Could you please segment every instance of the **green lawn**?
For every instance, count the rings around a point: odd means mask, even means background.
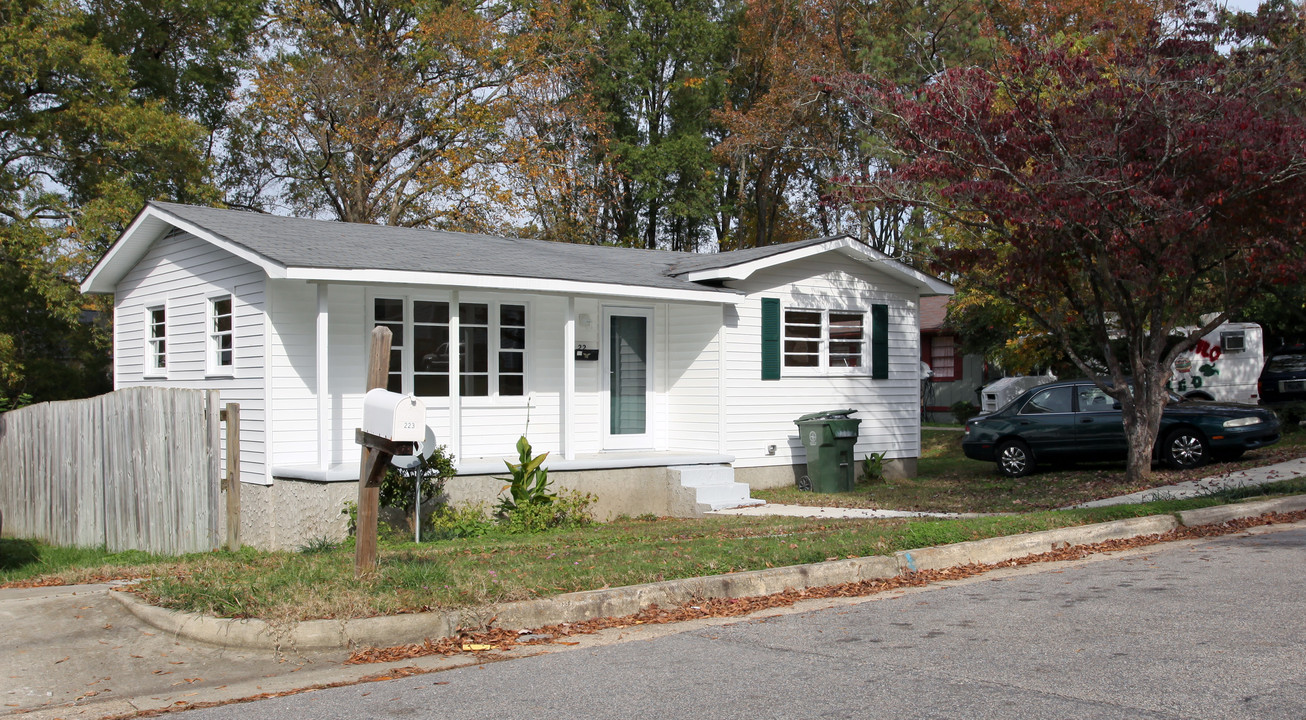
[[[868,484],[862,482],[851,492],[826,494],[801,492],[794,488],[754,491],[753,496],[769,502],[836,507],[858,507],[941,512],[1020,512],[1055,508],[1210,476],[1234,470],[1270,464],[1306,455],[1306,432],[1290,433],[1277,445],[1250,452],[1237,462],[1215,464],[1183,472],[1157,468],[1147,483],[1133,484],[1124,481],[1124,463],[1087,463],[1070,466],[1038,468],[1034,474],[1016,480],[998,475],[992,463],[970,460],[961,453],[961,432],[926,429],[922,435],[922,453],[916,478]]]

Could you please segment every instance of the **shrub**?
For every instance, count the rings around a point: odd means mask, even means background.
[[[406,514],[413,511],[416,500],[416,485],[421,482],[421,495],[424,500],[433,499],[442,494],[445,481],[455,476],[454,457],[447,453],[446,447],[441,445],[430,456],[421,458],[420,463],[411,470],[400,470],[392,466],[386,470],[380,489],[380,506],[399,509]]]
[[[1296,432],[1301,430],[1300,423],[1306,419],[1306,403],[1294,403],[1294,404],[1277,407],[1275,411],[1279,417],[1282,425],[1283,432],[1288,433]]]
[[[442,507],[432,514],[423,537],[430,540],[443,540],[481,537],[494,528],[494,523],[488,518],[483,504],[477,503],[455,508],[447,506]]]
[[[504,530],[510,534],[528,534],[553,529],[568,529],[585,526],[593,522],[590,507],[597,499],[593,494],[564,490],[549,503],[520,505],[505,515],[503,521]]]
[[[884,459],[885,453],[881,452],[879,453],[870,453],[862,460],[862,478],[863,482],[878,482],[884,480]]]
[[[979,413],[979,408],[971,402],[967,401],[960,401],[950,406],[950,410],[957,422],[963,425],[970,419]]]

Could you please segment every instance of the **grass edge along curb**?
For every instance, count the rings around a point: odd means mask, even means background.
[[[466,628],[526,629],[634,614],[652,606],[673,606],[700,599],[756,597],[797,590],[890,578],[915,572],[969,565],[993,565],[1077,546],[1163,534],[1181,527],[1212,525],[1270,514],[1306,511],[1306,494],[1289,497],[1212,507],[902,551],[889,556],[873,556],[571,593],[545,598],[442,612],[418,613],[345,620],[312,620],[285,627],[257,619],[226,619],[152,606],[129,592],[109,593],[140,620],[174,636],[226,647],[301,651],[393,646],[413,642],[415,638],[447,638]]]

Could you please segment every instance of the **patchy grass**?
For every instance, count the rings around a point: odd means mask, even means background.
[[[816,562],[837,558],[883,555],[907,549],[1169,512],[1273,494],[1306,493],[1306,478],[1194,499],[1082,510],[1041,512],[950,520],[919,519],[843,520],[761,517],[712,517],[697,519],[626,518],[588,528],[529,535],[493,535],[470,540],[387,544],[381,549],[377,574],[361,581],[353,579],[353,547],[320,545],[302,552],[218,551],[169,559],[137,553],[70,550],[4,539],[4,581],[24,585],[72,583],[121,577],[149,577],[140,587],[148,599],[163,606],[227,617],[258,617],[278,624],[317,618],[353,618],[489,604],[607,587]]]
[[[962,433],[927,429],[922,434],[922,453],[916,478],[869,484],[860,482],[851,492],[826,494],[801,492],[794,488],[755,491],[752,496],[776,503],[834,507],[857,507],[940,512],[1004,513],[1051,509],[1285,461],[1306,455],[1306,431],[1289,434],[1277,445],[1250,452],[1237,462],[1214,464],[1184,472],[1158,468],[1146,483],[1125,483],[1123,462],[1078,464],[1061,466],[1041,466],[1031,475],[1016,480],[998,475],[993,464],[968,459],[961,452]]]
[[[163,565],[176,561],[176,558],[135,551],[112,553],[102,548],[74,548],[53,546],[42,542],[0,537],[0,587],[12,587],[87,583],[145,577],[157,571]]]
[[[149,600],[168,607],[232,617],[258,617],[278,623],[321,618],[353,618],[490,604],[601,588],[818,562],[837,558],[886,555],[895,551],[1168,512],[1229,502],[1225,496],[1083,510],[1043,512],[949,520],[836,520],[760,517],[712,517],[697,519],[629,519],[568,531],[387,546],[381,550],[376,576],[360,581],[354,579],[351,547],[311,553],[216,552],[163,568],[142,587]],[[1306,492],[1306,481],[1295,481],[1262,492]]]

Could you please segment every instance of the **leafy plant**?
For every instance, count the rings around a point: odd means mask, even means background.
[[[400,509],[406,513],[412,512],[416,503],[415,491],[417,484],[421,482],[421,498],[432,499],[442,494],[445,481],[455,476],[457,471],[453,464],[454,456],[448,453],[446,447],[441,445],[428,457],[422,457],[416,468],[402,471],[393,467],[387,469],[380,488],[380,506]]]
[[[979,413],[979,407],[968,401],[960,401],[951,405],[949,409],[959,424],[964,425],[970,419]]]
[[[12,398],[0,396],[0,413],[6,412],[28,406],[33,403],[33,397],[27,393],[19,393],[16,397]]]
[[[444,540],[482,537],[494,528],[494,523],[487,517],[484,505],[479,502],[455,508],[447,506],[441,508],[432,514],[427,528],[423,533],[424,539],[435,540]]]
[[[509,534],[530,534],[552,529],[570,529],[587,525],[594,521],[589,508],[597,499],[593,494],[564,490],[557,495],[554,501],[546,504],[529,504],[520,506],[507,514],[504,521],[505,529]]]
[[[865,457],[862,462],[862,473],[864,482],[881,482],[884,478],[884,452],[876,453],[872,452]]]
[[[532,448],[524,434],[515,445],[520,456],[517,465],[504,460],[512,477],[495,478],[509,483],[504,489],[509,491],[509,496],[502,498],[496,506],[496,514],[501,518],[506,518],[513,512],[525,506],[547,505],[552,503],[557,496],[549,492],[549,482],[546,469],[542,466],[549,453],[533,457]]]

